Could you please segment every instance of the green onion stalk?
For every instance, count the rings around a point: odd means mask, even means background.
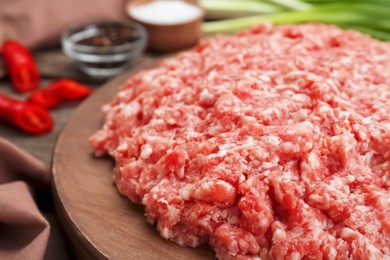
[[[203,24],[203,31],[207,34],[211,34],[223,32],[225,33],[234,32],[253,25],[264,22],[270,22],[274,24],[295,24],[313,22],[317,22],[337,25],[343,28],[357,30],[382,40],[390,41],[390,0],[307,0],[303,1],[297,0],[243,0],[239,1],[231,0],[204,0],[200,2],[208,13],[211,10],[225,12],[245,12],[252,15],[238,18],[215,21],[208,21]]]

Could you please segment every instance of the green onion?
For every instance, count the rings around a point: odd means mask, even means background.
[[[200,3],[207,12],[219,12],[224,13],[228,12],[245,13],[272,13],[279,12],[285,10],[281,7],[276,5],[265,2],[255,1],[229,0],[230,1],[223,0],[201,0]]]
[[[307,10],[311,8],[311,5],[302,1],[298,0],[268,0],[268,2],[274,3],[287,8],[294,10]],[[259,2],[258,0],[257,2]]]
[[[291,24],[313,22],[318,22],[338,25],[344,28],[354,29],[369,34],[374,37],[383,40],[390,40],[390,0],[291,0],[246,0],[242,1],[222,0],[218,0],[218,4],[222,10],[227,7],[221,7],[228,2],[235,2],[237,9],[242,11],[250,7],[250,4],[272,6],[272,8],[262,10],[261,8],[257,9],[253,8],[251,13],[256,15],[239,18],[208,22],[204,22],[203,29],[206,34],[222,32],[232,32],[263,22],[270,22],[276,24]],[[214,10],[218,10],[218,5],[213,5]],[[214,2],[215,0],[203,0],[209,2]],[[241,5],[241,9],[237,8]],[[231,8],[230,11],[235,12]]]
[[[252,25],[264,22],[271,22],[275,24],[281,24],[298,23],[309,22],[338,23],[344,23],[348,22],[353,21],[357,22],[367,20],[368,18],[362,15],[353,13],[334,13],[330,15],[329,13],[322,13],[304,12],[298,11],[296,12],[292,12],[269,15],[261,15],[227,20],[212,22],[208,22],[204,23],[203,27],[203,31],[208,34],[210,33],[227,32],[231,32],[239,30],[247,27]]]

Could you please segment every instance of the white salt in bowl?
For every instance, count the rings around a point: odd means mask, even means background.
[[[145,27],[148,33],[148,49],[156,51],[175,51],[191,47],[198,43],[202,34],[201,29],[204,13],[203,9],[195,3],[198,1],[163,0],[131,0],[127,6],[127,12],[131,19],[139,23]]]

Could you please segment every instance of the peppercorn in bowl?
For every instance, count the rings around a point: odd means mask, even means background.
[[[99,23],[94,23],[73,27],[65,31],[62,36],[62,47],[65,54],[75,60],[81,71],[93,77],[100,78],[109,78],[126,70],[132,63],[138,59],[145,49],[147,41],[147,34],[142,25],[134,22],[103,22]]]

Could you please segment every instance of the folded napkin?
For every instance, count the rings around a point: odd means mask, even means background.
[[[50,173],[44,164],[14,145],[5,140],[0,137],[0,259],[25,259],[34,260],[45,259],[67,259],[67,254],[64,249],[57,227],[54,228],[55,234],[50,235],[50,225],[41,212],[34,200],[37,194],[50,191]],[[49,217],[51,221],[55,226],[55,220],[50,215],[50,211],[44,214]],[[55,250],[49,248],[48,243],[51,247],[55,247]],[[44,204],[39,207],[48,208]],[[53,242],[49,242],[49,236]]]
[[[1,44],[3,35],[6,35],[21,42],[32,49],[41,48],[59,42],[62,31],[70,26],[94,21],[111,20],[126,20],[125,5],[128,0],[96,0],[92,1],[88,0],[33,0],[20,0],[16,1],[12,0],[0,0],[0,42]],[[0,64],[0,78],[5,72]]]

